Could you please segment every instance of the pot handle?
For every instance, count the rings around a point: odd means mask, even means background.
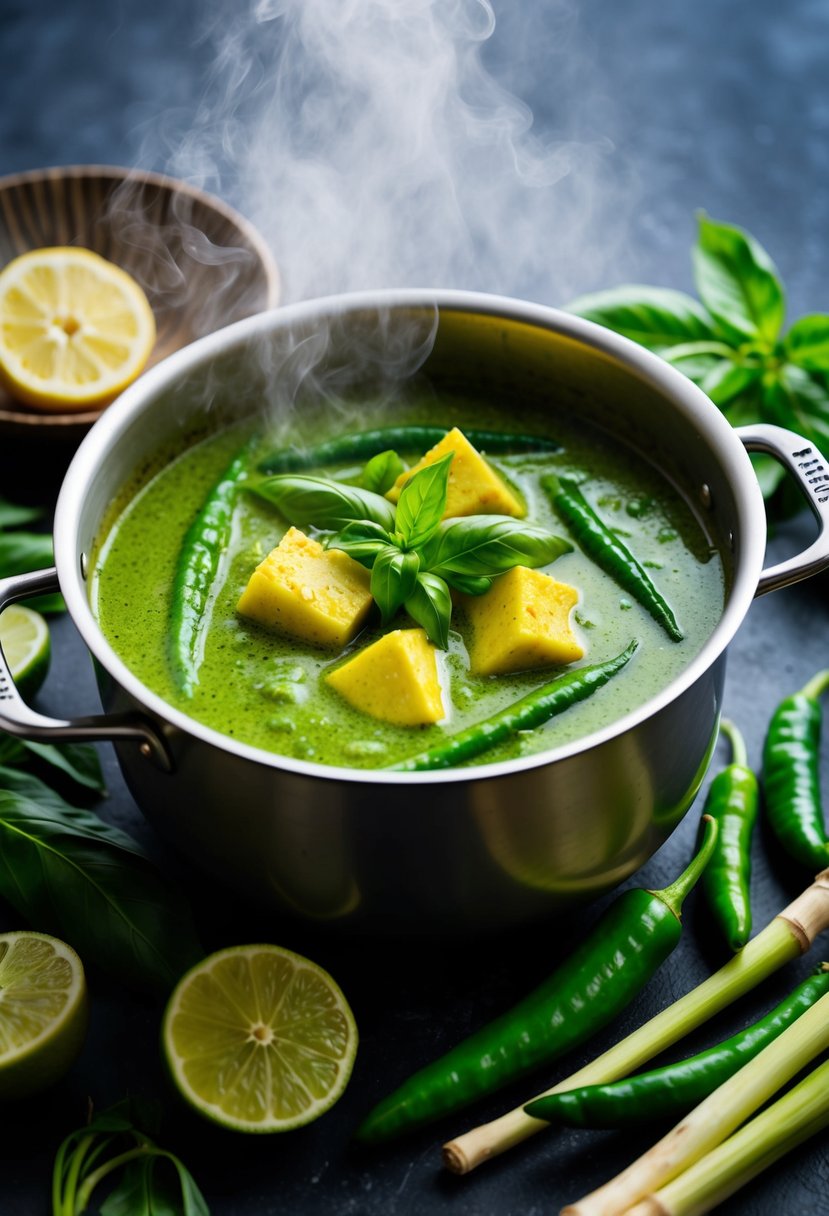
[[[780,563],[766,569],[760,575],[756,595],[761,595],[809,577],[829,567],[829,464],[815,446],[798,434],[776,425],[759,423],[734,428],[748,451],[765,453],[777,458],[794,477],[819,526],[819,533],[815,541],[804,551]]]
[[[171,772],[174,766],[167,743],[148,718],[137,712],[89,716],[64,720],[48,717],[33,710],[22,700],[13,680],[0,644],[0,728],[13,736],[31,740],[55,742],[123,741],[134,740],[138,742],[140,753],[165,772]],[[56,569],[51,569],[0,579],[0,612],[9,604],[36,595],[59,590]]]

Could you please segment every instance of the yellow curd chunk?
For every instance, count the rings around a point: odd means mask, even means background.
[[[373,601],[370,592],[370,573],[345,553],[334,549],[328,550],[296,528],[290,527],[279,544],[257,567],[237,604],[237,611],[265,626],[322,647],[343,648],[361,628]]]
[[[391,501],[397,503],[404,484],[413,474],[449,453],[455,455],[449,467],[447,503],[443,518],[449,518],[479,514],[497,514],[521,517],[525,514],[524,507],[501,478],[470,443],[458,428],[453,428],[412,468],[401,474],[385,496]]]
[[[356,709],[365,714],[397,725],[414,726],[435,723],[445,717],[438,672],[435,647],[429,642],[422,628],[392,631],[358,653],[351,659],[325,677],[327,682]]]
[[[491,589],[480,597],[464,596],[464,608],[472,628],[472,635],[469,641],[470,671],[477,675],[494,675],[553,665],[569,664],[583,657],[584,651],[574,635],[569,622],[570,613],[579,598],[576,589],[534,569],[518,566],[494,580]]]

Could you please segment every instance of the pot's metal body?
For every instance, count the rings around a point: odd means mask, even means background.
[[[200,341],[145,375],[107,412],[82,445],[66,477],[56,514],[57,577],[71,614],[101,670],[105,716],[57,724],[23,705],[0,662],[0,726],[26,737],[115,738],[121,766],[138,803],[155,825],[201,865],[250,895],[304,916],[377,931],[505,927],[607,889],[635,870],[673,829],[699,788],[716,737],[728,644],[757,592],[797,580],[829,564],[829,474],[805,440],[775,427],[758,427],[738,436],[701,392],[658,358],[589,323],[541,307],[466,293],[396,291],[321,301],[252,318]],[[647,704],[589,737],[536,756],[452,772],[407,775],[332,768],[264,753],[212,731],[161,701],[127,670],[98,629],[88,598],[86,562],[118,491],[165,444],[184,442],[208,417],[234,417],[270,405],[281,410],[310,376],[327,396],[364,381],[400,385],[418,368],[436,385],[461,383],[502,395],[510,418],[531,397],[551,414],[579,412],[643,451],[683,488],[730,568],[727,602],[717,631],[680,677]],[[798,478],[822,532],[807,553],[763,573],[766,517],[745,447],[774,452]],[[54,571],[0,582],[0,605],[53,584]],[[400,393],[389,391],[390,416]]]

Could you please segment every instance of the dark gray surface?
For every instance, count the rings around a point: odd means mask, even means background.
[[[525,292],[558,304],[570,293],[633,279],[689,288],[694,208],[746,226],[767,245],[787,281],[792,316],[829,308],[826,57],[829,49],[829,4],[698,3],[594,0],[576,7],[540,0],[508,6],[501,0],[498,29],[483,53],[494,75],[533,107],[536,131],[547,140],[604,141],[605,168],[595,176],[595,211],[609,223],[606,257],[584,256],[582,267],[563,256],[569,233],[552,224],[539,245],[536,271],[505,278],[504,263],[483,264],[474,286]],[[351,1000],[362,1035],[353,1081],[340,1104],[314,1127],[280,1138],[250,1140],[214,1131],[177,1107],[166,1089],[156,1048],[160,1011],[93,975],[93,1023],[83,1057],[49,1097],[8,1111],[0,1154],[0,1209],[11,1216],[47,1213],[50,1163],[60,1137],[83,1121],[88,1096],[100,1108],[130,1092],[165,1098],[165,1142],[180,1151],[205,1191],[214,1216],[274,1216],[279,1213],[531,1215],[552,1212],[614,1172],[649,1142],[648,1134],[547,1134],[461,1181],[440,1172],[438,1144],[468,1123],[457,1119],[372,1155],[354,1152],[347,1140],[360,1116],[397,1081],[522,995],[550,971],[601,908],[523,933],[472,943],[463,952],[439,942],[420,948],[347,942],[266,917],[193,874],[152,836],[124,788],[109,750],[102,748],[111,794],[102,812],[149,843],[192,893],[205,942],[210,948],[248,940],[273,940],[311,956],[334,974]],[[164,168],[197,116],[195,102],[214,51],[196,36],[212,6],[142,0],[11,3],[0,4],[0,172],[87,160]],[[743,728],[755,763],[772,705],[827,662],[827,577],[754,603],[730,653],[725,709]],[[829,1212],[829,1161],[825,1134],[724,1205],[735,1216]],[[645,995],[573,1065],[609,1044],[724,961],[696,902],[691,905],[683,943]],[[61,714],[88,711],[96,702],[90,665],[69,620],[54,626],[56,658],[40,703]],[[754,923],[762,925],[801,889],[801,878],[780,860],[761,829],[754,844]],[[698,806],[635,881],[657,887],[683,867],[693,846]],[[711,1033],[724,1033],[783,994],[810,965],[804,960],[717,1022]],[[14,469],[8,446],[0,454],[4,483],[46,498],[39,458]],[[496,1115],[534,1090],[525,1083],[475,1108],[474,1121]],[[246,208],[233,167],[221,174],[229,198]],[[796,527],[774,540],[775,557],[799,542]],[[2,928],[18,927],[17,917],[1,909]],[[829,774],[829,743],[823,742],[824,780]],[[227,5],[225,27],[242,5]]]

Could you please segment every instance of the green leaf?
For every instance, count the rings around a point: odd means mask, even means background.
[[[653,350],[660,351],[664,348],[687,343],[714,342],[719,340],[715,325],[707,312],[693,297],[674,290],[637,285],[629,285],[580,297],[566,306],[568,311],[605,326]]]
[[[363,470],[360,481],[362,487],[373,492],[383,495],[392,487],[398,478],[405,470],[406,466],[396,451],[390,449],[377,454],[368,461]]]
[[[447,648],[452,609],[451,595],[446,582],[438,576],[420,571],[417,576],[414,589],[405,602],[405,611],[425,630],[429,640],[442,649]]]
[[[17,531],[0,534],[0,578],[47,568],[53,566],[53,549],[51,535]]]
[[[760,337],[770,345],[776,341],[783,322],[785,308],[783,290],[776,268],[767,253],[755,239],[738,227],[716,222],[701,213],[697,242],[692,253],[696,285],[702,301],[723,332],[733,342],[738,343]]]
[[[443,521],[421,554],[423,568],[443,577],[454,575],[491,577],[520,565],[535,567],[545,565],[564,553],[573,550],[570,542],[540,527],[509,517],[476,515]]]
[[[762,377],[762,369],[758,367],[747,367],[736,364],[730,360],[724,359],[717,362],[699,382],[699,386],[717,406],[723,407],[735,398],[741,396],[750,387],[759,383]]]
[[[94,963],[128,985],[168,991],[186,969],[203,956],[185,902],[132,838],[99,820],[95,815],[63,802],[52,791],[48,801],[39,802],[13,791],[0,789],[0,894],[37,930],[54,933],[74,946],[85,961]]]
[[[178,1158],[161,1150],[150,1148],[145,1155],[130,1162],[124,1170],[117,1186],[107,1197],[100,1207],[101,1216],[209,1216],[208,1206],[190,1173]]]
[[[825,372],[829,370],[829,314],[812,314],[801,318],[793,324],[785,338],[785,349],[791,361],[807,371]]]
[[[388,546],[377,557],[372,568],[370,590],[381,611],[383,624],[391,619],[403,604],[413,593],[421,561],[415,552],[403,552],[393,546]]]
[[[493,578],[466,576],[457,573],[453,573],[447,576],[447,580],[451,587],[464,594],[475,596],[479,596],[486,593],[491,587]]]
[[[366,521],[355,521],[327,540],[326,547],[340,549],[367,568],[371,568],[378,554],[393,543],[389,533],[379,525]]]
[[[658,352],[663,359],[675,367],[696,384],[700,385],[704,379],[728,357],[725,353],[715,354],[699,348],[710,345],[689,343],[675,347],[663,349]],[[722,350],[730,352],[731,348],[725,347]]]
[[[825,386],[803,369],[792,364],[786,364],[774,379],[769,379],[763,386],[763,402],[764,414],[768,420],[797,431],[817,446],[823,454],[829,452],[829,393]]]
[[[34,522],[42,517],[44,513],[42,509],[37,507],[17,506],[0,496],[0,529],[16,528],[24,524]]]
[[[298,473],[274,476],[246,488],[277,508],[290,524],[300,527],[313,526],[321,531],[339,528],[352,521],[363,520],[373,521],[390,531],[394,529],[395,507],[385,498],[371,491],[324,478]]]
[[[54,745],[31,741],[22,741],[23,747],[41,760],[69,776],[76,784],[102,794],[106,793],[103,775],[97,751],[91,745],[79,744],[64,744]]]
[[[15,763],[19,758],[25,754],[23,745],[21,741],[10,735],[0,732],[0,765]]]
[[[442,518],[446,508],[449,472],[454,453],[450,452],[438,460],[422,468],[406,482],[400,494],[395,517],[395,529],[402,537],[405,548],[419,549],[434,532]]]

